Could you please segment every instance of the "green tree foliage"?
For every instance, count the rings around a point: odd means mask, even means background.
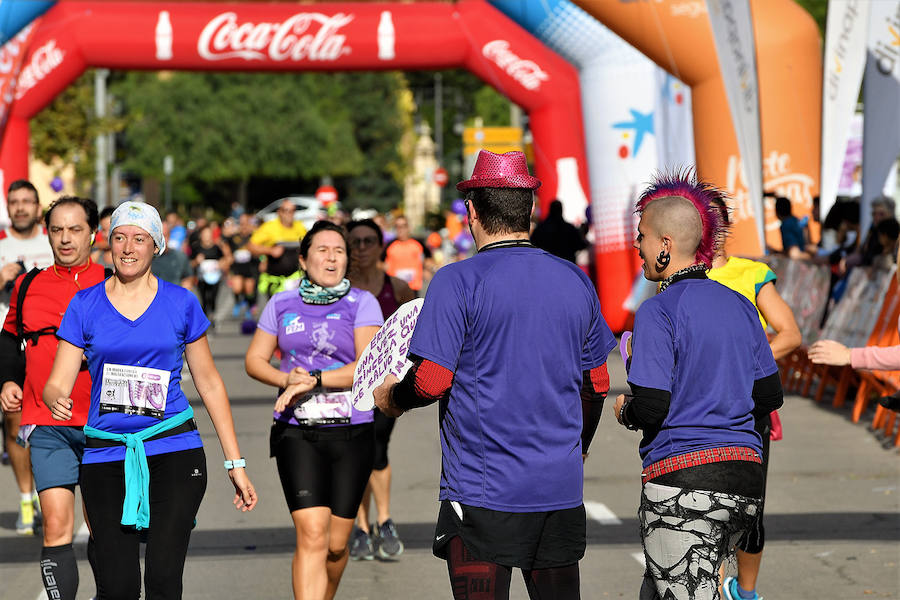
[[[176,181],[201,184],[241,183],[253,178],[316,180],[325,176],[335,177],[349,190],[392,196],[397,203],[403,162],[398,149],[404,121],[399,103],[392,101],[404,87],[402,76],[395,73],[288,74],[156,73],[129,72],[111,88],[124,105],[127,119],[123,168],[136,174],[162,178],[163,156],[173,155]]]
[[[85,190],[89,188],[94,172],[95,139],[97,135],[121,130],[123,123],[121,119],[114,117],[99,119],[95,116],[94,105],[93,70],[88,70],[53,100],[51,104],[34,118],[30,123],[31,148],[35,158],[49,164],[56,158],[76,166],[76,175]]]

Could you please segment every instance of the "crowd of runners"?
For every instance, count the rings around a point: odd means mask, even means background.
[[[542,183],[529,174],[523,153],[481,153],[442,231],[418,241],[403,214],[350,219],[338,211],[311,224],[298,221],[289,198],[262,224],[240,209],[220,223],[198,218],[189,223],[135,199],[100,212],[90,199],[62,196],[43,211],[34,185],[18,180],[6,191],[11,226],[0,233],[0,307],[5,315],[0,343],[0,375],[6,451],[21,495],[16,528],[19,535],[43,534],[39,573],[49,598],[73,599],[80,584],[72,542],[76,511],[82,510],[90,530],[88,554],[99,599],[166,598],[180,598],[191,530],[207,485],[207,455],[180,380],[185,362],[216,432],[238,511],[253,511],[259,498],[249,476],[266,466],[248,465],[239,448],[227,392],[206,338],[223,316],[222,297],[251,339],[245,358],[246,375],[270,387],[273,406],[270,447],[297,540],[290,572],[294,598],[333,599],[349,559],[398,558],[405,548],[391,512],[389,442],[397,417],[410,410],[438,402],[442,464],[433,553],[447,562],[453,599],[488,600],[508,598],[512,568],[520,568],[530,599],[580,599],[579,563],[587,546],[582,470],[610,388],[606,357],[618,344],[602,315],[594,285],[576,261],[586,244],[579,230],[563,222],[557,205],[538,232],[532,223],[534,192]],[[635,209],[641,218],[634,246],[643,261],[643,276],[659,288],[636,312],[633,335],[622,340],[630,393],[617,396],[611,412],[620,425],[644,434],[637,447],[643,466],[638,513],[646,567],[640,599],[753,600],[764,541],[763,512],[772,421],[784,398],[775,361],[801,343],[795,318],[774,287],[775,274],[762,263],[728,256],[723,245],[730,219],[726,196],[689,173],[660,177],[642,193]],[[409,347],[410,369],[401,381],[390,375],[374,392],[376,408],[364,411],[350,400],[356,363],[387,318],[416,296],[425,298]],[[723,578],[722,563],[737,550],[738,576]],[[846,349],[826,347],[814,359],[826,363]],[[139,566],[141,544],[146,544],[144,574]],[[75,505],[75,487],[80,486],[84,507]]]

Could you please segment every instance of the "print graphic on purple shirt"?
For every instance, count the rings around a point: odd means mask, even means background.
[[[595,288],[580,268],[537,248],[496,248],[441,268],[431,282],[412,337],[409,353],[437,363],[455,374],[450,397],[439,406],[442,455],[440,499],[504,512],[539,512],[577,507],[583,501],[583,470],[581,448],[582,413],[580,390],[584,371],[604,364],[616,341],[602,316]]]
[[[287,373],[296,366],[308,370],[333,370],[356,360],[354,329],[366,326],[382,326],[383,320],[379,305],[371,293],[352,287],[350,292],[335,303],[324,305],[305,304],[296,289],[275,294],[265,306],[258,324],[259,329],[277,337],[278,345],[282,355],[280,370]],[[335,390],[310,395],[308,399],[303,399],[281,413],[274,413],[275,419],[297,425],[339,425],[365,423],[373,421],[372,411],[357,411],[350,403],[350,391]]]
[[[636,312],[632,344],[632,358],[628,378],[630,384],[667,391],[671,394],[669,411],[658,432],[646,430],[640,449],[644,467],[663,459],[703,449],[743,446],[761,452],[761,438],[754,430],[752,389],[755,381],[775,373],[777,367],[754,305],[747,298],[719,283],[708,279],[685,279],[672,284],[663,292],[645,301]]]

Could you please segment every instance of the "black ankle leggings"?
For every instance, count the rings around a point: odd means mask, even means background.
[[[512,568],[485,561],[479,561],[470,556],[460,536],[454,536],[448,543],[447,561],[453,596],[454,600],[508,600]],[[580,600],[580,577],[578,563],[561,567],[530,570],[523,570],[523,577],[530,600]]]
[[[182,598],[182,576],[191,530],[206,487],[206,463],[203,449],[199,448],[147,457],[150,474],[150,521],[145,558],[145,599],[150,600],[176,600]],[[141,597],[141,582],[139,550],[141,535],[136,529],[120,525],[124,495],[124,461],[82,465],[82,493],[96,548],[98,600],[135,600]]]

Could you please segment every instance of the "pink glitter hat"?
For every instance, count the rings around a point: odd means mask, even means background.
[[[480,150],[471,178],[457,184],[457,190],[462,191],[474,188],[486,187],[497,188],[518,188],[534,190],[541,186],[541,181],[535,177],[529,175],[525,156],[523,152],[513,151],[500,154],[496,154],[486,150]]]

